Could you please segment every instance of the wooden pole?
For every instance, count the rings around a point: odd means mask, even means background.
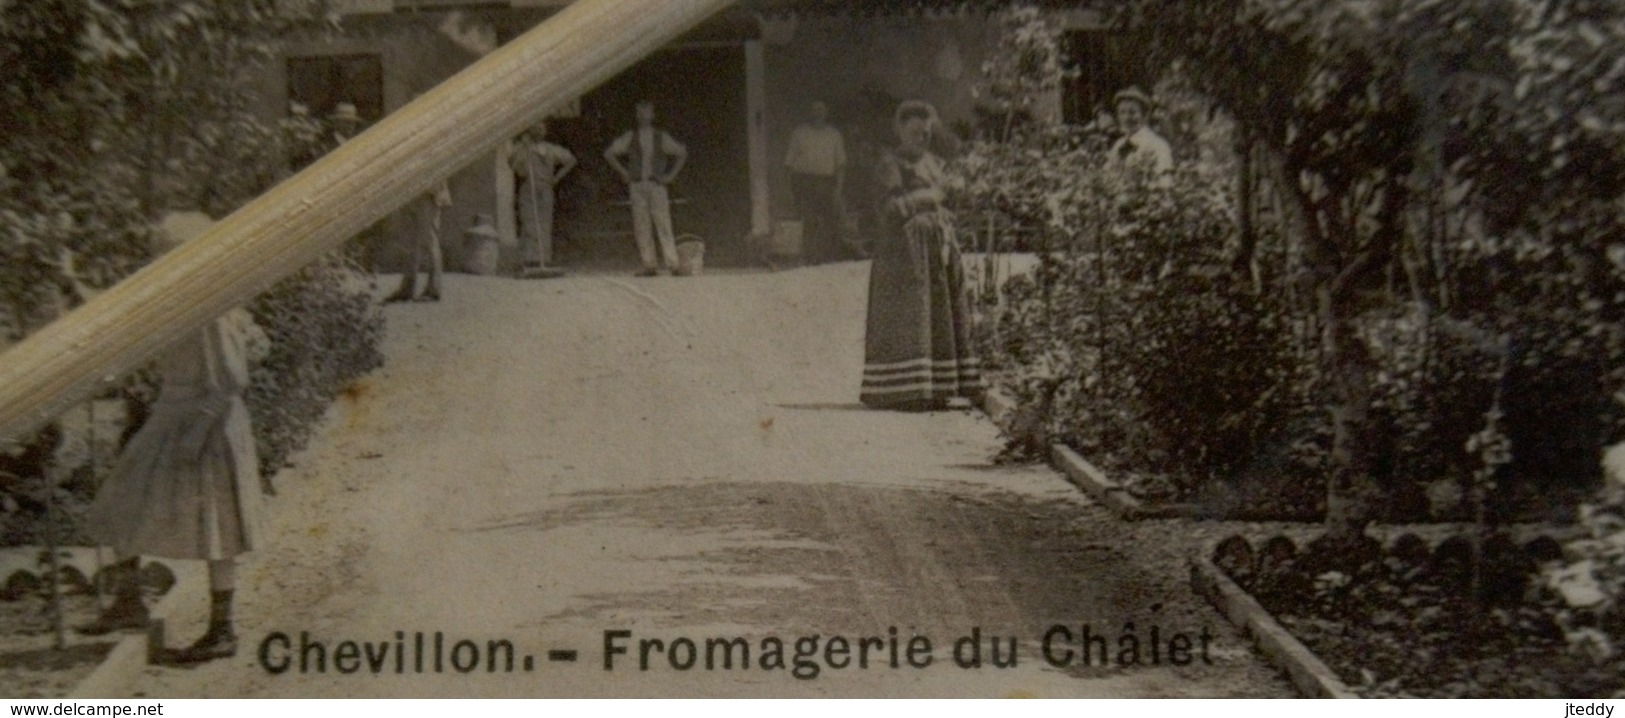
[[[215,225],[209,232],[168,254],[0,355],[0,446],[10,444],[129,373],[173,341],[203,325],[313,261],[489,151],[553,109],[595,87],[728,5],[733,0],[577,0],[552,18],[484,58]]]

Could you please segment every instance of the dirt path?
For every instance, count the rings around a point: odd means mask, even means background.
[[[237,658],[190,670],[143,668],[114,693],[171,696],[1075,696],[1290,695],[1289,687],[1184,586],[1181,526],[1119,523],[1043,467],[992,467],[997,431],[978,413],[914,415],[864,411],[854,403],[862,356],[864,264],[847,264],[774,274],[715,274],[695,279],[586,277],[534,282],[452,276],[445,303],[389,307],[388,366],[338,404],[322,437],[280,478],[271,546],[245,563],[238,612],[244,648]],[[1114,649],[1127,620],[1143,643],[1158,624],[1163,666],[1049,667],[1039,643],[1054,624],[1106,634]],[[963,669],[953,665],[953,641],[973,628],[1019,642],[1016,667]],[[465,638],[483,652],[491,640],[515,646],[515,672],[454,672],[450,647]],[[788,641],[784,662],[794,667],[795,638],[818,634],[820,675],[806,681],[761,665],[775,635]],[[337,673],[339,644],[347,639],[405,652],[399,673],[394,653],[380,654],[382,672]],[[742,637],[751,649],[751,668],[705,670],[705,638]],[[327,673],[299,672],[300,632],[328,645]],[[1187,633],[1193,666],[1170,667],[1166,645],[1174,632]],[[908,667],[907,642],[917,634],[933,641],[931,666]],[[630,631],[613,671],[604,670],[605,631]],[[673,656],[654,651],[650,671],[638,671],[639,639],[658,638]],[[274,676],[259,661],[260,644],[281,631],[290,643],[269,642],[268,662],[291,670]],[[416,634],[432,649],[422,674],[413,667]],[[868,670],[855,667],[862,637],[874,637]],[[443,673],[433,673],[434,633],[444,636]],[[1202,629],[1210,633],[1209,664],[1197,657],[1195,643]],[[849,652],[822,653],[836,635],[851,639]],[[679,670],[686,657],[685,637],[696,641],[695,668]],[[197,624],[172,627],[176,643],[202,630]],[[577,650],[574,663],[547,660],[555,650]],[[896,628],[899,668],[891,668],[891,629]]]

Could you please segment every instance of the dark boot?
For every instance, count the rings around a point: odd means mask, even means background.
[[[131,558],[111,565],[105,571],[104,575],[115,600],[91,622],[75,627],[76,632],[88,636],[99,636],[117,631],[143,628],[148,624],[149,612],[142,599],[139,578],[138,558]]]
[[[220,658],[226,658],[236,655],[237,641],[232,625],[231,606],[233,591],[212,591],[209,623],[205,634],[188,647],[163,651],[159,662],[170,666],[189,666]]]

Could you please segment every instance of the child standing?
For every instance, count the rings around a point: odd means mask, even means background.
[[[145,425],[132,437],[87,513],[92,538],[112,547],[118,560],[109,571],[115,600],[99,617],[78,630],[88,636],[144,626],[149,618],[136,576],[139,556],[207,560],[211,597],[208,627],[204,635],[186,648],[167,651],[162,661],[180,666],[235,655],[236,641],[231,614],[236,557],[256,547],[260,539],[260,483],[255,442],[243,394],[249,385],[249,355],[266,340],[245,310],[238,309],[180,339],[156,360],[161,387]],[[208,230],[210,218],[195,212],[168,215],[158,228],[161,239],[170,249]]]

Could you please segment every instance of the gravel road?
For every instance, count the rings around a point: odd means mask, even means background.
[[[390,305],[386,368],[354,387],[335,407],[321,436],[278,479],[269,546],[243,563],[239,607],[240,655],[191,670],[143,668],[113,682],[121,696],[961,696],[996,697],[1289,696],[1291,688],[1185,585],[1184,552],[1212,531],[1179,522],[1118,522],[1047,468],[992,466],[999,435],[986,418],[970,410],[922,415],[866,411],[857,405],[867,264],[850,263],[776,273],[714,273],[695,278],[582,276],[536,282],[452,275],[441,304]],[[954,645],[974,629],[981,633],[981,667],[960,667]],[[201,632],[204,597],[180,595],[198,606],[197,620],[170,626],[172,644]],[[993,666],[992,646],[1015,638],[1014,666]],[[1078,649],[1085,629],[1101,641],[1084,667]],[[1127,622],[1133,622],[1136,654],[1124,653]]]

